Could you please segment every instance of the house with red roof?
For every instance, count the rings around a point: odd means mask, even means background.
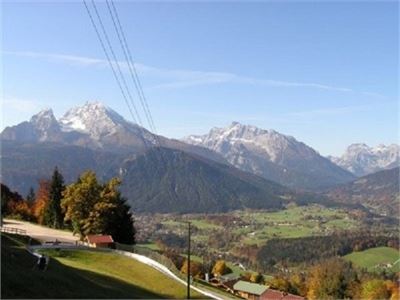
[[[299,296],[277,290],[272,289],[268,289],[262,294],[261,294],[259,299],[262,300],[303,300],[306,298]]]
[[[87,243],[89,247],[98,248],[113,248],[114,244],[114,243],[113,239],[111,235],[87,235],[85,238],[85,242]]]

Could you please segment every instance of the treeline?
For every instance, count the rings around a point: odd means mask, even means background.
[[[11,191],[5,184],[1,184],[1,216],[11,216],[15,218],[30,221],[32,217],[31,208],[32,202],[25,201],[21,195],[16,192]]]
[[[319,299],[366,299],[370,300],[381,299],[388,299],[395,300],[399,299],[399,286],[397,282],[398,278],[384,278],[376,274],[372,274],[353,267],[351,263],[339,258],[332,258],[322,261],[310,267],[286,274],[282,274],[275,277],[268,283],[274,288],[287,292],[303,296],[310,300]]]
[[[277,265],[282,266],[290,266],[301,263],[312,263],[324,259],[336,256],[342,256],[350,253],[354,251],[361,251],[372,247],[387,246],[398,249],[399,245],[399,241],[398,237],[393,237],[382,234],[380,235],[367,231],[361,232],[345,232],[334,234],[327,236],[315,236],[298,238],[276,239],[269,240],[265,245],[261,247],[257,254],[257,259],[258,267],[265,271],[273,271]]]
[[[114,241],[127,244],[133,244],[135,240],[135,232],[133,219],[125,200],[119,192],[120,180],[116,178],[104,183],[99,183],[93,171],[87,171],[81,174],[75,183],[66,186],[62,175],[56,167],[50,180],[40,180],[36,194],[32,187],[25,199],[17,193],[13,192],[6,186],[1,183],[1,197],[2,215],[33,222],[53,228],[60,229],[64,228],[73,230],[74,234],[79,234],[82,240],[88,234],[107,234],[112,235]]]

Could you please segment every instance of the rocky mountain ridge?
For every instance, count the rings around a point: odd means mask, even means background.
[[[349,172],[337,166],[310,147],[291,136],[284,135],[274,130],[266,130],[258,128],[254,126],[244,125],[234,121],[232,124],[224,128],[212,128],[208,134],[197,136],[189,136],[183,139],[184,142],[208,148],[220,154],[229,162],[233,165],[242,170],[254,173],[265,178],[293,188],[304,189],[316,189],[345,182],[354,179],[354,176]]]
[[[343,155],[339,157],[334,157],[330,156],[329,159],[336,164],[358,176],[363,176],[383,170],[393,168],[400,165],[400,146],[395,144],[387,145],[388,146],[382,144],[375,147],[371,147],[363,143],[357,143],[349,145],[348,147]]]

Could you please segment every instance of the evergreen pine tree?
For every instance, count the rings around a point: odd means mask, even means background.
[[[44,216],[44,223],[48,226],[55,228],[63,228],[63,221],[64,217],[61,208],[62,193],[65,189],[64,180],[62,174],[59,172],[57,166],[53,173],[53,175],[50,183],[49,200]]]
[[[30,187],[28,194],[26,197],[26,200],[30,206],[35,202],[36,195],[35,194],[33,187]]]
[[[132,215],[130,212],[130,207],[126,204],[126,200],[121,195],[118,189],[121,182],[118,178],[114,178],[103,185],[100,195],[100,202],[95,205],[95,209],[97,209],[96,216],[101,216],[102,221],[101,232],[103,233],[112,235],[114,241],[125,244],[134,244],[135,240],[135,232]]]
[[[111,234],[115,241],[125,244],[135,244],[135,231],[133,218],[129,206],[125,202],[127,201],[121,197],[118,197],[117,204],[116,212],[113,224],[111,224]]]

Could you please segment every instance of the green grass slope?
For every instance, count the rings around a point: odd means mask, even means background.
[[[368,250],[358,252],[354,252],[343,257],[351,261],[357,266],[365,268],[370,271],[377,271],[382,269],[382,264],[390,264],[393,266],[388,268],[389,270],[396,271],[400,271],[400,262],[398,261],[400,258],[400,253],[395,249],[387,247],[375,247],[377,248],[366,249]],[[396,265],[394,263],[397,261]]]
[[[48,251],[51,258],[47,271],[32,270],[37,259],[26,251],[23,244],[12,236],[2,234],[1,239],[2,244],[1,291],[1,298],[49,298],[53,299],[62,298],[109,298],[116,299],[139,298],[184,298],[186,294],[186,287],[163,274],[139,262],[116,254],[90,251]],[[204,298],[196,292],[192,291],[193,297]]]

